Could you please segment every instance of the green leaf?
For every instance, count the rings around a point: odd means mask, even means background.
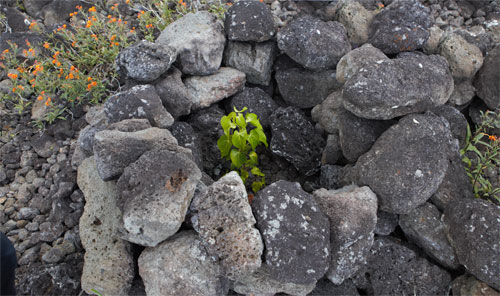
[[[482,139],[485,135],[484,133],[478,133],[474,138],[472,141],[474,144],[477,144],[478,141]]]
[[[467,151],[471,151],[475,153],[476,153],[482,160],[483,156],[481,153],[475,146],[470,145],[467,147]]]
[[[245,163],[246,159],[245,155],[241,152],[235,149],[232,149],[230,152],[230,158],[232,162],[236,168],[239,168]]]
[[[254,167],[251,169],[251,173],[256,176],[261,176],[261,177],[265,176],[265,174],[261,172],[259,168],[258,167]]]
[[[237,148],[241,150],[245,147],[246,143],[246,140],[242,133],[238,131],[234,131],[232,138],[232,144]]]
[[[241,168],[240,172],[240,176],[243,182],[244,184],[248,178],[249,174],[248,171],[243,168]]]
[[[223,116],[220,123],[221,123],[222,128],[223,128],[225,136],[230,134],[230,127],[231,129],[233,124],[234,125],[231,121],[229,117],[227,116]]]
[[[256,152],[254,151],[253,151],[249,153],[249,164],[253,166],[258,165],[258,157]]]
[[[221,155],[222,158],[227,157],[232,146],[231,141],[231,135],[223,135],[218,139],[217,144],[220,151]]]
[[[247,139],[251,146],[252,146],[252,150],[255,150],[258,145],[259,145],[260,141],[260,137],[257,129],[252,129],[254,130],[251,130],[249,135]]]
[[[239,126],[241,130],[246,130],[246,122],[244,117],[241,113],[236,116],[236,120],[235,120],[237,125]]]
[[[261,129],[257,129],[257,134],[258,132],[260,142],[264,143],[266,147],[268,147],[267,138],[263,130]]]
[[[252,190],[255,194],[256,193],[263,187],[265,183],[261,182],[253,182],[252,185]]]
[[[237,113],[242,113],[246,111],[247,110],[249,109],[247,107],[243,107],[241,111],[240,109],[240,111],[236,109],[236,106],[233,106],[233,110]]]

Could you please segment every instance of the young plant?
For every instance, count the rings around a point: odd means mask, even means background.
[[[237,169],[244,184],[249,177],[249,172],[261,181],[254,181],[251,186],[252,189],[255,193],[265,186],[265,176],[258,167],[258,157],[255,151],[258,146],[262,144],[268,147],[267,139],[265,134],[256,114],[252,113],[243,113],[249,108],[245,107],[240,111],[234,107],[234,112],[222,117],[221,123],[224,133],[218,140],[217,144],[221,154],[221,157],[231,161],[231,169]],[[248,133],[247,127],[251,129]]]
[[[467,126],[466,142],[464,148],[460,150],[462,160],[465,164],[466,171],[472,183],[475,197],[490,200],[495,200],[500,204],[500,187],[495,188],[487,178],[487,172],[490,170],[498,170],[500,167],[500,140],[497,136],[488,134],[490,130],[500,128],[500,111],[488,111],[484,113],[481,111],[481,122],[476,128],[473,135],[469,126]]]

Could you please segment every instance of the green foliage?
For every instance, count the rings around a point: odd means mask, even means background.
[[[244,183],[246,183],[250,173],[261,181],[254,181],[251,186],[253,191],[256,192],[265,186],[265,176],[258,167],[258,157],[255,151],[258,146],[262,144],[268,147],[267,139],[265,134],[256,114],[252,113],[243,114],[247,109],[245,106],[240,112],[236,108],[228,116],[223,116],[220,122],[225,134],[218,139],[217,144],[221,153],[221,157],[231,161],[231,169],[237,169]]]
[[[500,111],[494,111],[481,112],[481,122],[472,134],[470,126],[467,126],[467,133],[464,147],[460,151],[461,156],[464,163],[466,171],[472,183],[475,197],[495,201],[500,203],[500,187],[494,187],[491,183],[487,176],[488,171],[493,170],[499,170],[500,166],[500,140],[494,135],[489,135],[490,130],[500,128]]]

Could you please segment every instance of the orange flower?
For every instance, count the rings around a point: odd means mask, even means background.
[[[493,135],[489,135],[489,140],[492,141],[497,141],[497,136]]]
[[[18,75],[13,73],[9,73],[7,76],[13,80],[17,79],[18,77]]]
[[[110,38],[110,41],[114,41],[116,39],[116,35],[112,35]]]
[[[89,91],[94,87],[98,84],[97,83],[96,81],[93,81],[87,85],[87,90]]]
[[[3,54],[8,53],[9,53],[9,49],[6,49],[1,53],[5,53]]]
[[[18,88],[18,89],[22,91],[23,89],[24,91],[24,87],[22,85],[20,85],[16,87]]]
[[[153,24],[148,24],[147,23],[146,28],[153,28]]]
[[[30,23],[29,28],[30,29],[31,29],[37,25],[38,24],[34,21]]]
[[[38,102],[39,101],[43,100],[43,96],[41,95],[40,94],[37,98]]]
[[[60,53],[59,51],[56,51],[53,56],[53,57],[55,60]]]
[[[49,106],[52,99],[50,98],[52,97],[48,97],[45,103],[46,106]]]
[[[384,4],[380,3],[377,4],[377,5],[379,9],[383,8],[384,6]]]
[[[24,68],[20,67],[17,67],[16,70],[21,73],[24,73]]]
[[[12,87],[12,92],[16,92],[17,90],[15,86],[13,89]]]
[[[81,10],[82,8],[82,6],[81,5],[77,5],[76,8],[76,9]]]
[[[126,0],[125,3],[128,4],[130,3],[130,0]]]
[[[47,42],[46,41],[43,45],[44,48],[49,49],[50,47],[49,43]]]
[[[91,37],[93,37],[96,41],[98,39],[96,34],[92,34]]]
[[[92,12],[96,12],[96,10],[95,6],[93,6],[87,11]]]
[[[71,44],[72,47],[75,47],[76,45],[76,41],[73,41]]]

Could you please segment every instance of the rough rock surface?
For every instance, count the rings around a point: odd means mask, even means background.
[[[274,36],[275,32],[273,17],[269,8],[265,3],[258,1],[238,1],[228,9],[224,24],[225,31],[228,39],[234,41],[257,42],[261,42],[269,40]]]
[[[476,93],[476,90],[472,84],[472,81],[468,79],[469,80],[462,81],[458,81],[460,82],[455,81],[454,91],[453,92],[449,99],[448,103],[456,106],[460,108],[467,106],[467,104],[471,102],[471,101],[474,97]]]
[[[496,291],[490,287],[485,283],[478,280],[473,276],[469,275],[463,275],[458,277],[453,281],[452,285],[452,289],[453,295],[462,296],[472,295],[485,296],[499,296],[500,292]]]
[[[331,190],[321,189],[314,191],[313,195],[320,207],[321,211],[329,217],[330,225],[331,260],[329,269],[327,273],[328,279],[337,285],[341,284],[344,280],[355,274],[361,264],[365,263],[366,258],[373,243],[374,233],[377,220],[377,196],[367,187],[360,187],[353,185],[337,190]]]
[[[197,296],[226,295],[228,291],[229,286],[226,279],[220,276],[220,268],[218,264],[210,258],[198,237],[194,231],[183,231],[170,238],[166,241],[153,248],[148,248],[143,251],[138,259],[139,273],[144,282],[145,289],[147,295],[190,295]]]
[[[334,68],[341,57],[352,49],[348,39],[345,27],[340,22],[324,22],[310,15],[304,15],[296,18],[278,32],[277,37],[278,47],[296,62],[308,69],[315,70],[321,70]]]
[[[343,89],[343,104],[346,109],[359,117],[370,119],[380,119],[385,120],[411,113],[422,112],[446,103],[453,91],[454,84],[446,60],[442,57],[435,55],[430,56],[420,55],[413,55],[391,60],[383,60],[363,67],[363,71],[359,71],[346,82]]]
[[[446,34],[442,39],[439,46],[439,54],[444,57],[445,57],[448,62],[452,75],[457,80],[461,80],[472,79],[477,72],[481,67],[483,63],[483,56],[481,50],[476,46],[467,42],[461,35],[452,33],[450,34]]]
[[[376,11],[368,10],[363,7],[361,3],[356,1],[344,1],[341,7],[337,11],[336,15],[337,21],[341,23],[345,26],[350,42],[354,44],[363,44],[368,40],[369,36],[369,28],[374,16],[376,15]]]
[[[198,109],[207,107],[223,99],[232,96],[244,87],[246,81],[245,77],[245,73],[235,69],[227,67],[221,67],[215,74],[204,76],[193,76],[186,79],[185,84],[188,90],[189,95],[192,100],[192,109]]]
[[[245,87],[239,92],[230,98],[226,105],[226,112],[234,112],[233,107],[236,107],[236,109],[241,110],[245,107],[248,108],[247,112],[255,113],[263,127],[266,128],[270,127],[270,117],[273,111],[279,107],[276,103],[266,92],[259,88],[255,87],[253,88],[249,87]]]
[[[202,151],[201,142],[198,136],[195,132],[191,125],[186,122],[180,121],[176,121],[170,129],[171,133],[178,141],[178,145],[187,148],[191,150],[193,157],[195,163],[201,168],[203,167],[202,158]]]
[[[166,77],[162,79],[155,84],[155,88],[157,93],[161,100],[163,105],[170,114],[175,118],[177,118],[184,115],[188,115],[191,111],[192,100],[189,95],[189,92],[187,88],[184,84],[181,78],[182,72],[175,67],[171,67],[167,73]]]
[[[377,216],[377,224],[374,232],[379,235],[388,235],[393,232],[398,225],[399,218],[397,214],[390,213],[383,211],[378,211]]]
[[[500,244],[500,207],[490,202],[479,199],[460,199],[448,205],[445,210],[442,219],[446,227],[447,237],[456,252],[459,261],[472,275],[496,289],[500,291],[500,248],[497,248]]]
[[[222,272],[228,279],[235,280],[249,275],[261,267],[261,257],[264,247],[259,231],[253,226],[256,222],[249,204],[246,189],[241,179],[237,173],[232,171],[208,187],[206,191],[195,198],[191,206],[192,210],[195,214],[192,219],[194,228],[200,235],[201,240],[206,247],[209,254],[216,257],[222,268]]]
[[[162,102],[154,87],[150,85],[139,85],[127,90],[116,94],[108,98],[104,104],[104,111],[109,120],[110,123],[118,122],[125,119],[140,118],[145,118],[149,120],[152,126],[163,128],[167,128],[173,124],[174,118],[165,109],[162,104]]]
[[[271,151],[275,154],[281,156],[294,165],[297,170],[307,175],[312,175],[318,171],[321,163],[321,157],[325,142],[321,135],[317,133],[312,123],[308,120],[300,109],[291,107],[279,108],[271,115],[271,121],[272,137],[270,145]]]
[[[459,267],[459,263],[452,247],[446,238],[445,227],[442,221],[440,220],[441,214],[435,206],[429,203],[426,203],[412,210],[409,214],[400,215],[399,220],[399,225],[405,234],[405,236],[423,249],[429,256],[433,258],[442,265],[450,269],[456,269]]]
[[[222,22],[215,15],[205,11],[200,11],[196,13],[189,13],[167,26],[156,40],[156,44],[164,44],[175,48],[178,54],[177,63],[180,69],[184,74],[195,75],[209,75],[215,73],[220,66],[222,59],[224,49],[225,41]]]
[[[474,81],[474,85],[477,90],[477,94],[485,103],[489,108],[494,109],[500,107],[500,84],[497,82],[500,81],[500,71],[497,70],[500,68],[500,45],[498,45],[488,53],[484,61],[484,65],[479,71]]]
[[[387,54],[392,54],[404,51],[412,51],[423,47],[430,35],[428,30],[432,25],[432,18],[430,9],[422,4],[420,1],[408,0],[395,0],[378,14],[374,18],[370,26],[370,39],[367,41]]]
[[[359,158],[354,168],[353,172],[358,179],[356,184],[367,185],[376,193],[379,200],[380,209],[385,211],[399,214],[408,212],[427,201],[438,188],[444,178],[448,167],[449,149],[451,135],[447,121],[431,113],[415,114],[404,116],[397,124],[392,126],[380,136],[370,150]]]
[[[134,132],[123,132],[116,130],[106,130],[96,133],[94,137],[94,153],[96,160],[99,174],[105,182],[118,177],[128,165],[134,162],[145,152],[149,150],[167,148],[174,149],[177,145],[177,141],[167,129],[149,128]]]
[[[339,134],[339,124],[338,113],[340,109],[344,109],[342,105],[342,90],[338,90],[331,93],[322,103],[315,106],[311,111],[311,116],[314,121],[318,123],[323,130],[329,134]]]
[[[158,78],[167,71],[176,58],[176,53],[174,48],[163,44],[157,44],[144,40],[140,41],[140,42],[122,50],[116,59],[117,71],[123,75],[123,76],[143,82],[150,82]]]
[[[341,285],[337,285],[333,284],[330,280],[326,279],[321,279],[323,280],[318,281],[314,290],[308,295],[311,296],[327,296],[325,295],[332,296],[358,296],[360,295],[356,287],[351,280],[344,281]]]
[[[78,185],[83,192],[86,202],[84,211],[80,219],[80,236],[82,244],[85,249],[85,260],[82,277],[82,289],[91,295],[93,288],[100,293],[108,295],[123,295],[128,293],[134,276],[134,265],[129,243],[120,238],[118,232],[122,216],[117,204],[118,194],[115,181],[107,182],[102,181],[98,174],[95,159],[91,157],[83,161],[78,170]]]
[[[364,44],[364,45],[349,52],[341,58],[336,67],[336,77],[337,81],[341,83],[345,83],[349,79],[362,68],[367,65],[390,59],[383,52],[375,47],[370,44]]]
[[[252,204],[257,220],[257,225],[262,235],[265,245],[265,265],[269,268],[270,276],[276,280],[283,282],[305,285],[312,284],[322,277],[328,269],[330,252],[330,228],[328,217],[322,213],[319,206],[311,195],[302,190],[300,184],[282,180],[269,185],[261,190],[253,200]]]

